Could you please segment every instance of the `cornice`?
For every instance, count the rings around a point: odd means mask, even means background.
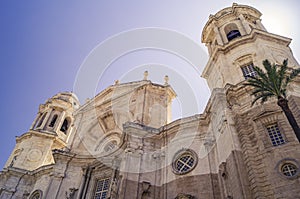
[[[239,37],[229,42],[223,46],[216,46],[216,47],[210,57],[208,62],[205,67],[202,73],[201,77],[206,78],[207,78],[211,71],[214,64],[213,64],[217,59],[220,54],[224,55],[230,51],[244,44],[255,43],[256,39],[258,38],[262,38],[268,41],[276,41],[277,44],[281,44],[287,46],[291,43],[291,39],[289,38],[274,34],[270,33],[260,30],[256,29],[252,29],[251,33],[250,34]]]

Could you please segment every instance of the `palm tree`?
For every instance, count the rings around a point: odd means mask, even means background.
[[[282,65],[275,64],[271,64],[268,60],[263,60],[263,64],[265,71],[256,66],[253,67],[256,73],[256,76],[249,76],[246,83],[244,85],[252,86],[254,88],[251,94],[255,96],[252,106],[256,101],[261,99],[261,103],[266,102],[269,98],[276,97],[277,99],[277,105],[281,107],[287,118],[291,126],[294,131],[299,142],[300,142],[300,129],[288,105],[288,101],[286,95],[286,91],[287,87],[300,72],[300,68],[298,69],[292,69],[290,73],[288,70],[288,59],[284,60]]]

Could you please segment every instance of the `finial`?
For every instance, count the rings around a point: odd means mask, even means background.
[[[119,84],[119,80],[115,80],[115,85],[118,85]]]
[[[168,85],[169,78],[168,75],[165,75],[164,79],[165,81],[164,85]]]
[[[142,80],[147,80],[148,76],[148,71],[145,71],[144,74],[144,79]]]

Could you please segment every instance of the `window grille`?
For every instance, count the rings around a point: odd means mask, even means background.
[[[287,163],[283,165],[281,170],[284,175],[290,177],[296,175],[297,171],[297,167],[293,164],[289,163]]]
[[[94,199],[106,199],[108,194],[109,188],[109,178],[105,178],[107,179],[98,179],[96,182],[95,192]]]
[[[177,171],[181,172],[180,173],[189,171],[193,166],[194,164],[194,158],[189,154],[185,154],[187,155],[183,155],[178,159],[177,159],[176,163],[176,167]]]
[[[282,145],[282,144],[286,143],[284,138],[280,131],[280,130],[277,124],[274,124],[267,127],[268,134],[273,145],[274,146]]]
[[[185,149],[181,150],[174,155],[172,166],[173,164],[173,172],[176,174],[181,174],[179,175],[185,174],[193,170],[195,167],[197,163],[197,154],[193,151],[189,149]]]
[[[254,71],[253,63],[252,63],[245,65],[241,67],[242,72],[246,80],[247,78],[248,80],[249,76],[250,76],[254,77],[257,74],[255,70]]]

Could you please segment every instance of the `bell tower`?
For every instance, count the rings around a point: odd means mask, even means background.
[[[218,156],[220,186],[223,191],[223,198],[296,198],[299,194],[299,184],[297,180],[299,176],[299,143],[292,128],[280,107],[276,105],[277,101],[276,96],[262,104],[258,103],[252,104],[254,97],[250,95],[252,87],[243,85],[250,76],[255,76],[254,66],[262,67],[265,71],[262,62],[267,59],[272,63],[282,64],[284,59],[288,59],[288,68],[299,68],[299,65],[295,59],[289,46],[291,39],[268,32],[261,22],[261,13],[253,7],[234,3],[232,6],[221,10],[215,14],[210,16],[202,32],[202,41],[208,47],[209,59],[201,75],[206,79],[212,94],[210,117],[211,132],[216,142],[218,153],[223,154]],[[300,99],[300,83],[298,77],[294,82],[287,87],[287,95],[290,107],[299,125]],[[286,165],[298,171],[291,174],[285,175]],[[239,175],[239,181],[232,179]],[[233,159],[225,158],[233,155]],[[224,153],[227,149],[230,153]],[[218,128],[213,128],[214,124]]]
[[[236,85],[244,80],[249,76],[254,75],[253,66],[261,66],[263,60],[267,59],[272,63],[282,63],[284,59],[288,58],[289,62],[289,66],[293,67],[298,65],[289,46],[291,39],[274,34],[268,32],[261,22],[261,13],[253,7],[233,3],[232,7],[225,8],[218,12],[214,15],[210,15],[209,19],[202,31],[202,42],[207,46],[209,55],[209,60],[201,76],[207,80],[210,90],[217,88],[224,88],[226,84]]]
[[[62,149],[67,145],[68,139],[72,131],[73,117],[73,113],[79,106],[79,102],[76,96],[72,93],[63,92],[65,93],[59,93],[47,100],[45,104],[41,104],[36,118],[31,126],[29,131],[16,138],[16,145],[4,168],[13,167],[28,170],[33,170],[45,165],[54,163],[52,152],[53,149]]]

